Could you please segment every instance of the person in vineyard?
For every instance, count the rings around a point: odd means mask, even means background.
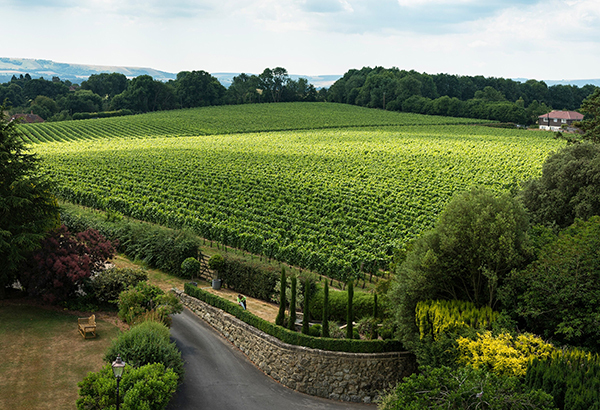
[[[240,294],[238,294],[237,299],[237,303],[241,305],[245,311],[246,309],[246,297]]]

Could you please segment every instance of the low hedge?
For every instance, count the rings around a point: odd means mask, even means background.
[[[278,271],[274,270],[269,271],[244,263],[240,261],[224,257],[224,263],[219,275],[225,285],[231,289],[251,297],[267,301],[270,301],[275,289],[278,277]]]
[[[281,326],[276,325],[254,315],[243,309],[238,305],[189,284],[185,284],[185,293],[200,300],[224,311],[234,316],[248,324],[288,344],[323,350],[356,353],[374,353],[395,352],[405,350],[400,342],[395,340],[376,340],[372,341],[364,340],[339,339],[315,337],[289,330]]]

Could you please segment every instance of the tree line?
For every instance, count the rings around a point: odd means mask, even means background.
[[[147,74],[130,79],[119,73],[104,73],[92,75],[79,86],[55,77],[50,80],[32,78],[28,75],[14,76],[8,83],[0,84],[0,100],[13,107],[10,112],[31,112],[51,121],[57,121],[90,117],[76,114],[83,113],[116,112],[114,115],[228,104],[265,103],[304,101],[324,101],[350,104],[373,108],[433,115],[474,118],[522,124],[535,124],[539,116],[554,109],[577,110],[585,99],[599,87],[590,84],[580,87],[572,85],[558,85],[548,86],[545,82],[532,79],[522,83],[511,79],[477,76],[465,76],[446,74],[430,74],[383,67],[352,69],[330,87],[318,90],[305,78],[291,79],[285,67],[267,68],[259,75],[241,74],[233,78],[232,84],[226,89],[215,77],[204,71],[181,71],[175,79],[164,82],[155,80]]]
[[[351,104],[373,108],[425,114],[475,118],[522,124],[534,124],[539,116],[554,109],[567,110],[578,110],[584,99],[594,92],[597,87],[589,85],[581,87],[570,85],[556,85],[548,87],[545,82],[532,79],[522,83],[511,79],[477,76],[465,76],[446,74],[431,74],[402,70],[397,68],[365,67],[361,69],[351,69],[327,90],[327,101]]]
[[[51,81],[43,78],[33,79],[29,74],[14,77],[8,82],[0,85],[0,102],[4,101],[12,113],[34,113],[49,121],[59,121],[87,117],[75,114],[114,111],[126,113],[138,113],[215,105],[271,102],[316,101],[323,101],[325,93],[318,90],[304,78],[291,79],[286,69],[281,67],[267,68],[259,75],[251,75],[243,73],[233,78],[232,83],[228,89],[220,83],[217,78],[204,71],[183,71],[177,74],[176,79],[165,82],[159,81],[146,74],[130,79],[119,73],[104,73],[92,75],[79,85],[53,77]]]

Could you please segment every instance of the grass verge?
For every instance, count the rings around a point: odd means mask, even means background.
[[[102,357],[111,340],[117,336],[118,328],[112,319],[97,319],[97,338],[83,340],[77,329],[77,315],[20,303],[18,300],[0,305],[0,382],[0,408],[13,410],[48,409],[74,409],[78,394],[77,384],[91,371],[98,371],[103,365]]]

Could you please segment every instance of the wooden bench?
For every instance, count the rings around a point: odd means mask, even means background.
[[[78,330],[85,340],[87,337],[87,333],[91,333],[93,336],[91,337],[96,337],[96,328],[95,315],[91,315],[90,317],[84,318],[78,318]]]

